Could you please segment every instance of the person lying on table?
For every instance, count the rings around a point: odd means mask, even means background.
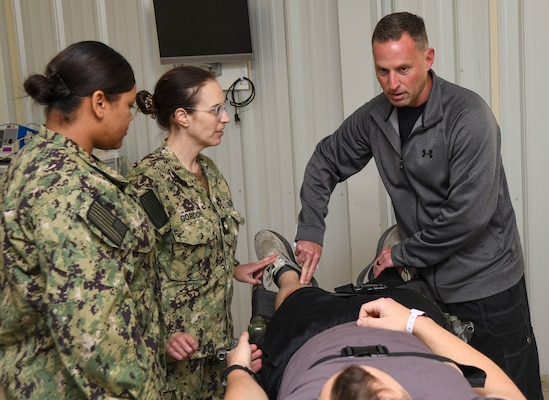
[[[273,279],[280,289],[277,295],[276,310],[267,328],[263,349],[263,360],[259,360],[257,351],[249,345],[247,332],[241,335],[237,347],[227,354],[228,367],[224,374],[226,388],[225,399],[320,399],[441,399],[525,399],[518,388],[496,364],[440,325],[440,318],[436,306],[418,293],[402,287],[391,288],[369,295],[339,296],[317,287],[306,286],[299,282],[300,269],[291,257],[291,247],[277,233],[262,231],[256,235],[256,251],[259,257],[275,253],[279,255],[274,264],[266,268],[264,280]],[[260,382],[254,375],[262,368]],[[351,312],[355,315],[352,320],[347,317]]]

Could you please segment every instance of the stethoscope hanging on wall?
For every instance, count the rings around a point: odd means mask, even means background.
[[[234,121],[239,124],[240,118],[238,114],[238,109],[246,106],[252,102],[255,97],[255,87],[253,83],[249,78],[245,77],[240,77],[232,83],[230,87],[226,90],[225,99],[235,108]],[[245,81],[249,83],[251,92],[249,96],[245,100],[238,102],[235,96],[236,87],[241,81]]]

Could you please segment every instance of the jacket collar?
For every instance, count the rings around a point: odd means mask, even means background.
[[[423,128],[428,128],[438,123],[443,117],[442,87],[444,80],[437,76],[433,69],[428,72],[432,78],[432,86],[422,118],[422,122]],[[388,122],[395,107],[390,102],[383,92],[374,99],[380,102],[379,107],[373,108],[373,112],[386,123]]]

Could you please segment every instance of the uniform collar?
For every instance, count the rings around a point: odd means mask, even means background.
[[[67,153],[71,154],[75,157],[79,158],[103,175],[110,181],[124,191],[129,183],[126,178],[117,171],[110,168],[103,162],[93,155],[88,153],[85,149],[69,138],[48,128],[44,124],[40,128],[38,135],[45,140],[65,149]]]

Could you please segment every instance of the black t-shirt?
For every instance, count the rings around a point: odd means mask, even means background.
[[[397,108],[397,113],[399,125],[399,132],[401,139],[401,143],[404,143],[406,141],[419,117],[422,115],[425,108],[426,102],[421,105],[416,107],[410,107],[406,106]]]

